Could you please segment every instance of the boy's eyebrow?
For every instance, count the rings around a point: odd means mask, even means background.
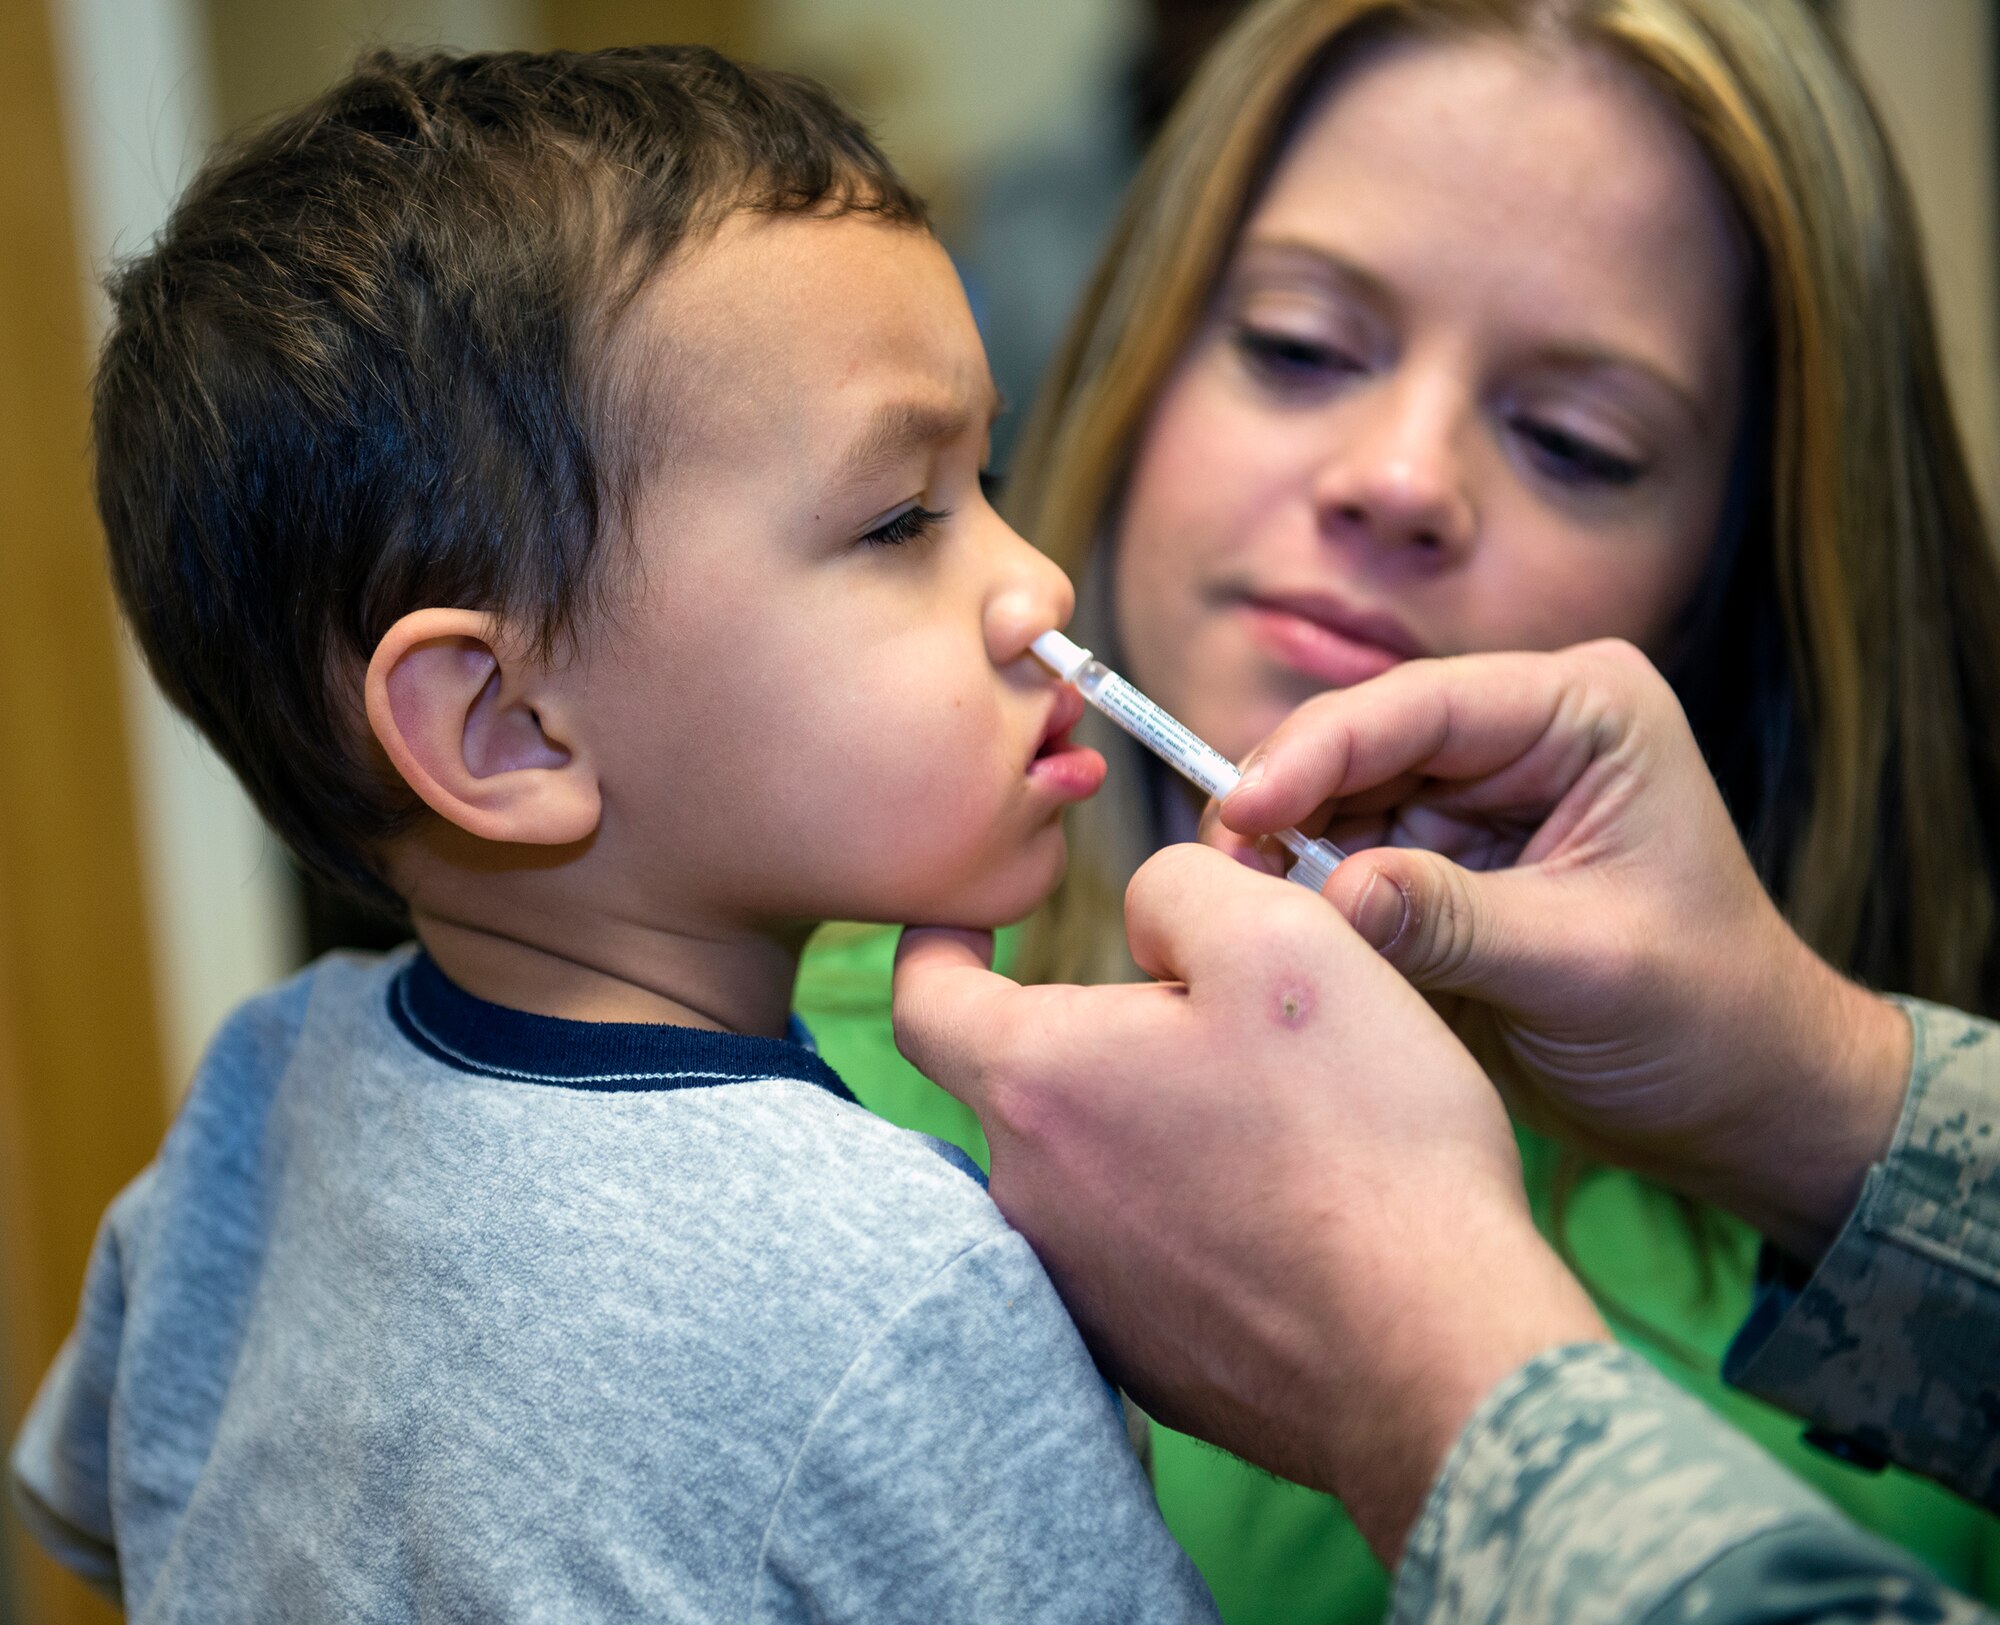
[[[984,400],[976,405],[912,400],[895,400],[880,408],[840,461],[838,479],[842,485],[859,484],[895,464],[913,449],[947,443],[961,438],[982,421],[987,427],[999,417],[1004,405],[997,389],[989,386]]]

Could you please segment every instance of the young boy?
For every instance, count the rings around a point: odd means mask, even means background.
[[[914,199],[859,129],[811,85],[690,49],[369,62],[346,84],[205,170],[152,250],[122,274],[96,401],[100,496],[122,602],[165,690],[205,729],[308,863],[406,905],[422,948],[377,962],[333,957],[238,1012],[218,1036],[166,1145],[105,1220],[75,1332],[30,1415],[13,1460],[19,1498],[40,1539],[144,1620],[482,1619],[1114,1620],[1212,1618],[1208,1597],[1160,1524],[1112,1399],[1034,1258],[960,1166],[861,1112],[787,1019],[797,953],[828,916],[993,925],[1028,911],[1060,873],[1059,809],[1096,789],[1103,762],[1066,742],[1078,705],[1026,653],[1072,606],[1067,582],[990,511],[978,485],[993,391],[963,296]]]

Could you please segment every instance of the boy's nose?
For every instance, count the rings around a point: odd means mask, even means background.
[[[1034,637],[1066,624],[1074,610],[1074,589],[1063,570],[1009,528],[1004,539],[1006,563],[987,599],[984,612],[984,632],[990,659],[1000,667],[1026,656]]]

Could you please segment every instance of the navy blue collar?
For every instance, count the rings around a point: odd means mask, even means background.
[[[427,953],[419,951],[392,977],[387,994],[390,1015],[402,1034],[427,1054],[460,1071],[505,1080],[601,1091],[645,1091],[708,1087],[749,1080],[780,1078],[809,1082],[849,1101],[853,1098],[839,1078],[815,1053],[803,1026],[793,1019],[791,1039],[780,1040],[661,1024],[583,1022],[522,1012],[477,998],[450,981]]]

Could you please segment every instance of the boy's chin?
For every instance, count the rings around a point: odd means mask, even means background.
[[[944,926],[976,930],[994,930],[1023,921],[1043,903],[1063,877],[1067,863],[1066,847],[1057,829],[1054,840],[1039,842],[1005,869],[909,902],[894,923],[922,926]]]

